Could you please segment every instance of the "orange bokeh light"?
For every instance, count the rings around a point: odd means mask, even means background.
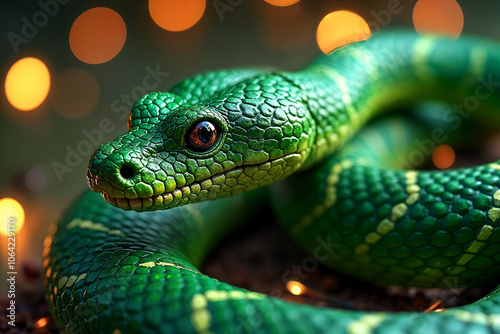
[[[9,69],[5,81],[5,91],[7,99],[11,105],[20,110],[26,111],[34,109],[40,105],[46,99],[50,86],[50,74],[45,64],[37,58],[28,57],[19,60]]]
[[[100,64],[108,61],[115,57],[122,49],[126,39],[126,27],[124,22],[120,15],[111,9],[104,7],[97,7],[88,10],[81,14],[74,22],[71,28],[69,39],[70,46],[73,53],[77,58],[83,62],[91,64]]]
[[[42,318],[35,322],[33,326],[35,328],[41,328],[47,325],[48,323],[48,319],[49,318],[46,317]]]
[[[360,16],[356,13],[344,10],[343,10],[330,13],[325,16],[318,25],[316,37],[318,45],[325,54],[329,54],[342,46],[370,38],[371,32],[367,22]]]
[[[432,154],[432,159],[433,163],[436,167],[440,169],[444,169],[448,168],[452,166],[455,160],[455,152],[453,148],[448,145],[444,144],[437,146],[434,150]]]
[[[282,6],[280,7],[288,6],[292,5],[300,1],[301,0],[266,0],[264,1],[272,5],[277,6]]]
[[[456,0],[419,0],[415,5],[413,12],[413,23],[418,33],[438,33],[447,35],[457,39],[463,30],[464,22],[464,16],[461,8],[459,4]]]
[[[165,30],[174,31],[183,31],[195,25],[202,18],[206,5],[206,0],[149,0],[149,11],[151,16],[155,23]]]
[[[91,113],[95,108],[99,100],[99,84],[92,74],[82,69],[72,68],[64,71],[55,77],[51,94],[50,101],[55,111],[64,117],[71,119],[79,119],[84,117]]]

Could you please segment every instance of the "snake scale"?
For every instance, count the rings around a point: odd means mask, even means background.
[[[443,37],[396,30],[377,33],[368,40],[343,47],[328,56],[321,56],[301,71],[293,72],[246,69],[222,70],[196,75],[175,85],[169,92],[148,93],[135,103],[128,123],[129,131],[97,149],[88,165],[87,180],[94,193],[87,190],[65,213],[46,243],[44,257],[46,297],[58,326],[65,333],[422,333],[500,333],[500,289],[474,303],[436,313],[399,313],[340,310],[301,305],[235,287],[201,274],[198,269],[208,251],[236,225],[249,220],[263,201],[272,201],[275,214],[302,247],[334,269],[376,283],[445,288],[451,282],[467,287],[497,282],[500,271],[500,162],[447,171],[426,171],[396,168],[392,148],[407,147],[406,152],[416,154],[409,130],[402,123],[383,130],[367,129],[359,138],[353,135],[377,114],[399,105],[438,99],[455,105],[443,118],[453,128],[459,128],[469,115],[481,113],[488,120],[494,118],[500,107],[500,44],[485,39],[462,36],[456,41]],[[377,142],[389,142],[389,136],[394,139],[377,153],[372,147]],[[438,127],[426,136],[443,136]],[[353,136],[353,143],[337,152]]]

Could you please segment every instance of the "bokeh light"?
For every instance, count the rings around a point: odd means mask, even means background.
[[[455,160],[455,152],[453,148],[448,145],[444,144],[437,146],[434,150],[432,154],[432,161],[435,166],[440,169],[444,169],[448,168],[452,166]]]
[[[95,108],[99,100],[99,86],[97,81],[91,73],[82,69],[72,68],[64,71],[55,77],[51,94],[50,101],[55,111],[66,118],[73,119],[80,119],[91,113]]]
[[[152,18],[157,25],[166,30],[173,31],[180,31],[188,29],[197,23],[203,15],[206,5],[206,0],[149,0],[149,11]]]
[[[117,55],[123,47],[126,39],[126,27],[124,22],[120,15],[111,9],[104,7],[97,7],[88,10],[83,13],[76,19],[71,27],[69,41],[72,52],[77,58],[83,62],[91,64],[100,64],[109,61]]]
[[[329,54],[342,46],[370,38],[371,32],[367,22],[359,15],[350,11],[342,10],[329,13],[322,19],[318,26],[316,37],[318,45],[325,54]]]
[[[286,283],[286,287],[288,291],[295,295],[299,295],[305,292],[305,287],[302,283],[295,281],[289,281]]]
[[[266,2],[273,5],[277,6],[281,6],[281,7],[285,6],[289,6],[294,4],[300,1],[301,0],[265,0],[265,2]]]
[[[24,224],[25,216],[24,210],[20,203],[14,199],[10,198],[2,198],[0,201],[0,234],[7,236],[9,231],[13,231],[11,227],[9,230],[9,225],[15,227],[15,233],[19,232]],[[13,222],[13,225],[8,223]]]
[[[50,74],[45,64],[39,59],[31,57],[27,57],[19,60],[9,69],[5,81],[5,88],[6,96],[11,105],[20,110],[26,111],[34,109],[40,105],[46,98],[50,87]]]
[[[46,188],[49,180],[48,175],[49,171],[48,167],[42,164],[38,164],[33,167],[27,171],[24,177],[24,181],[25,185],[29,190],[34,192],[38,192]]]
[[[419,0],[415,5],[413,12],[413,24],[418,33],[436,33],[448,35],[454,38],[458,38],[463,30],[464,22],[464,16],[461,8],[459,4],[456,0]]]

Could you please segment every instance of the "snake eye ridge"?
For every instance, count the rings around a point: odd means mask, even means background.
[[[200,121],[190,128],[186,135],[186,143],[188,148],[195,151],[201,152],[206,151],[212,147],[216,142],[219,134],[216,126],[212,122],[204,120],[206,121]]]

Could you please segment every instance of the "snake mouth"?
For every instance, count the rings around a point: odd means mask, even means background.
[[[249,189],[248,187],[240,186],[236,184],[232,186],[227,185],[236,182],[226,182],[226,180],[237,177],[243,173],[245,167],[238,167],[228,171],[212,176],[202,181],[196,181],[190,184],[159,194],[148,197],[128,198],[118,198],[110,195],[104,191],[95,178],[90,182],[92,191],[101,193],[103,199],[114,206],[124,210],[145,211],[150,211],[173,208],[181,205],[225,197],[237,194]]]
[[[88,170],[87,173],[88,184],[94,192],[99,192],[106,201],[112,205],[124,210],[145,211],[149,211],[169,209],[187,204],[233,196],[274,182],[290,174],[299,166],[304,157],[304,152],[288,154],[282,157],[259,164],[238,166],[234,168],[214,175],[204,180],[198,181],[158,194],[148,197],[139,197],[133,198],[112,196],[100,185],[101,181]]]

